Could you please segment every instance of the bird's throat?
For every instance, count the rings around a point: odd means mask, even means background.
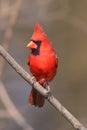
[[[36,56],[37,55],[39,55],[39,50],[40,52],[39,48],[35,49],[34,47],[32,50],[31,48],[32,52],[31,53]]]

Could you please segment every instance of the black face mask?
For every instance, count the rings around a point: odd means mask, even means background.
[[[31,51],[33,52],[30,52],[34,55],[39,55],[41,42],[39,39],[38,41],[30,40],[33,41],[37,46],[37,48],[32,48]]]

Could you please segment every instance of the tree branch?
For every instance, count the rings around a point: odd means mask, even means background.
[[[47,99],[50,103],[51,104],[66,118],[73,126],[76,130],[87,130],[87,128],[84,127],[83,124],[82,124],[68,111],[56,98],[52,95],[47,95],[48,91],[41,86],[38,82],[33,81],[32,77],[16,62],[4,48],[0,45],[0,55],[10,64],[12,68],[14,68],[15,71],[25,80],[31,85],[33,84],[33,87],[41,94]]]

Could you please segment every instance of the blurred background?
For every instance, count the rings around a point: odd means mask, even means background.
[[[85,0],[56,0],[42,0],[44,1],[38,0],[33,1],[31,0],[0,0],[0,44],[2,44],[15,59],[26,71],[30,73],[28,69],[27,62],[27,58],[29,54],[30,50],[26,48],[27,43],[28,43],[33,32],[36,21],[40,23],[46,33],[53,44],[54,47],[59,58],[59,63],[58,72],[55,78],[50,84],[52,92],[55,96],[74,116],[87,127],[87,1]],[[9,66],[7,62],[0,59],[0,80],[1,78],[0,89],[0,130],[49,130],[47,129],[54,130],[74,130],[70,123],[46,101],[44,107],[40,109],[39,108],[35,108],[31,106],[27,103],[31,86],[25,81]]]

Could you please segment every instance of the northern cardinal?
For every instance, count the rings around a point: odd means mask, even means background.
[[[38,82],[45,88],[46,88],[48,81],[52,80],[54,77],[56,73],[58,64],[58,59],[54,49],[50,41],[47,36],[44,32],[42,28],[39,24],[38,21],[35,26],[35,28],[32,36],[30,41],[27,46],[27,47],[31,49],[31,53],[29,54],[28,61],[29,68],[31,72]],[[45,100],[43,96],[32,87],[32,88],[29,98],[28,102],[32,105],[36,106],[37,107],[42,107],[44,104]]]

